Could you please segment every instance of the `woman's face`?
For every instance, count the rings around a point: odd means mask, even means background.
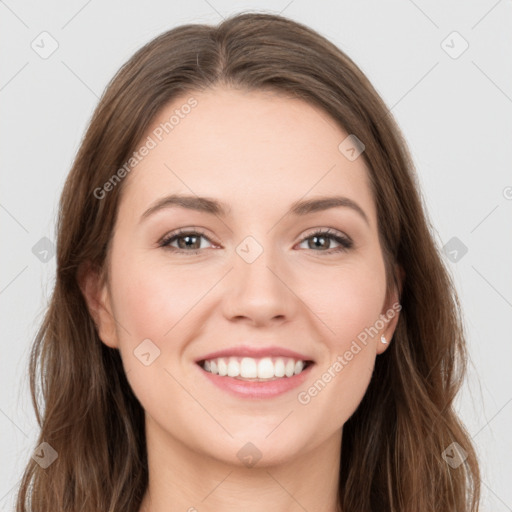
[[[248,465],[251,455],[260,466],[288,460],[341,437],[341,427],[355,411],[369,384],[376,356],[388,347],[379,340],[382,333],[390,340],[398,317],[396,293],[386,298],[385,268],[377,231],[376,209],[370,190],[367,169],[358,148],[326,113],[306,103],[267,92],[245,92],[218,88],[207,92],[184,95],[161,111],[139,145],[138,162],[126,178],[109,256],[109,283],[99,291],[103,307],[97,317],[102,342],[119,349],[129,383],[146,412],[148,435],[230,464]],[[234,378],[241,365],[245,375],[268,375],[301,369],[297,359],[313,361],[302,373],[258,382]],[[196,362],[210,357],[210,367],[225,368],[213,355],[224,350],[228,376],[210,374]],[[345,197],[338,205],[316,200]],[[181,203],[164,199],[170,197],[187,196]],[[297,355],[291,364],[287,350]]]

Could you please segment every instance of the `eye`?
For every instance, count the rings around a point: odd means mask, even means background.
[[[353,241],[347,237],[335,231],[329,229],[325,230],[318,230],[306,237],[302,239],[301,244],[311,239],[313,243],[308,243],[308,249],[319,248],[327,248],[327,250],[315,251],[316,252],[324,252],[330,254],[349,250],[353,245]],[[329,247],[332,241],[337,242],[340,246],[333,249]]]
[[[164,247],[175,252],[180,253],[197,254],[203,247],[201,245],[201,239],[209,240],[202,231],[198,231],[182,229],[169,234],[162,239],[159,243],[159,247]],[[177,247],[170,245],[177,241]]]
[[[200,230],[194,230],[180,229],[165,236],[158,244],[160,246],[177,253],[198,254],[201,250],[206,248],[201,243],[201,239],[207,240],[212,243],[208,237]],[[323,252],[330,254],[349,250],[353,245],[352,240],[336,231],[328,229],[324,230],[318,230],[301,240],[301,244],[308,241],[313,241],[308,244],[307,249],[316,249],[320,248],[323,250],[317,252]],[[330,246],[334,240],[340,247],[331,248]],[[177,242],[177,246],[171,245]]]

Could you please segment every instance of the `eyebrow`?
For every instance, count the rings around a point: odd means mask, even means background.
[[[156,212],[166,208],[179,207],[206,213],[226,218],[230,211],[226,204],[212,198],[189,195],[173,194],[159,199],[144,212],[141,217],[141,221],[152,215]],[[369,227],[369,220],[363,209],[354,201],[349,198],[341,196],[324,196],[306,200],[300,200],[293,203],[290,208],[290,213],[296,216],[304,216],[308,214],[337,207],[347,207],[358,213]]]

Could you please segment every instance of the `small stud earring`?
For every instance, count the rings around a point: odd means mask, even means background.
[[[381,342],[385,344],[389,343],[387,342],[385,337],[382,335],[381,338]]]

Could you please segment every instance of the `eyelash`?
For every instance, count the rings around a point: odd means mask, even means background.
[[[325,251],[313,251],[316,252],[323,252],[327,254],[330,254],[347,251],[353,247],[353,241],[349,238],[338,234],[330,229],[323,230],[318,230],[310,234],[299,242],[301,244],[305,241],[316,236],[333,240],[341,245],[339,247]],[[175,253],[188,254],[197,254],[203,249],[188,250],[180,249],[170,246],[170,243],[186,235],[199,236],[203,237],[211,242],[204,232],[200,231],[191,231],[184,229],[180,229],[164,237],[159,243],[159,247],[162,247]]]

